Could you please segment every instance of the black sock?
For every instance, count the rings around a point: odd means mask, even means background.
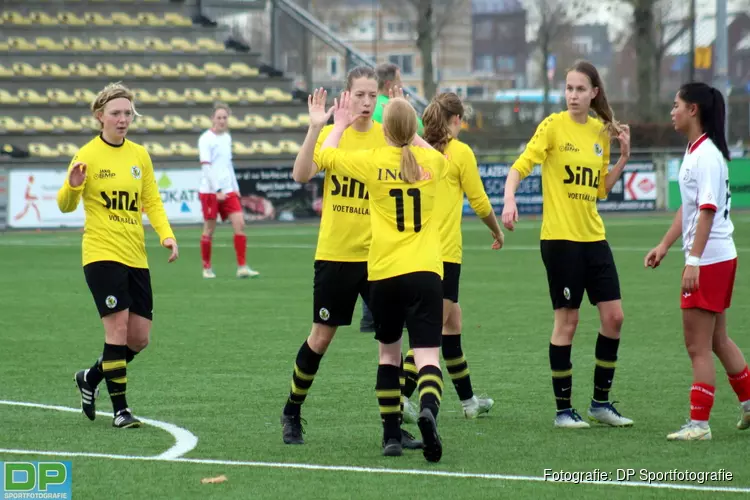
[[[298,352],[292,376],[290,393],[284,409],[284,414],[289,415],[299,415],[303,403],[312,384],[319,367],[323,355],[315,353],[306,341],[302,345]]]
[[[461,336],[460,335],[443,335],[442,340],[442,352],[445,362],[447,370],[455,388],[458,396],[461,401],[465,401],[471,399],[474,395],[471,383],[468,365],[463,353],[461,346]]]
[[[549,349],[549,356],[552,375],[552,383],[558,411],[564,410],[572,408],[571,404],[572,382],[571,345],[561,346],[550,344]]]
[[[112,401],[114,413],[127,408],[126,394],[127,378],[127,346],[123,345],[119,345],[105,344],[101,363],[103,375]]]
[[[399,385],[399,367],[397,366],[382,364],[378,366],[376,386],[376,392],[384,433],[384,442],[390,439],[401,439],[401,434],[400,426],[401,422],[401,391]]]
[[[99,385],[104,378],[104,375],[101,368],[102,356],[100,356],[91,368],[86,376],[86,381],[90,386],[95,387]],[[129,364],[139,352],[133,350],[128,347],[126,357],[126,363]]]
[[[403,387],[402,394],[408,398],[412,396],[417,386],[417,371],[414,359],[414,353],[412,349],[409,349],[403,363],[403,371],[405,382]]]
[[[430,365],[425,365],[419,372],[418,384],[420,401],[420,410],[427,408],[431,411],[436,419],[438,414],[442,398],[443,390],[442,371],[438,366]]]
[[[598,336],[595,350],[596,362],[594,374],[594,385],[593,400],[599,402],[605,402],[609,400],[609,392],[611,388],[615,371],[619,343],[619,339],[614,339],[604,336],[600,333]]]

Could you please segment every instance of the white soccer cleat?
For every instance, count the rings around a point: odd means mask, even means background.
[[[591,406],[588,411],[588,416],[589,420],[615,427],[627,427],[632,426],[634,422],[630,419],[623,416],[615,409],[613,403],[609,403]]]
[[[474,395],[470,400],[462,401],[463,411],[465,418],[470,419],[474,419],[483,414],[487,414],[494,405],[494,400],[490,398],[478,398]]]
[[[590,425],[584,421],[575,409],[565,409],[567,410],[558,411],[553,425],[558,428],[585,429],[590,428]]]
[[[409,399],[402,395],[402,399],[404,406],[402,418],[404,423],[412,424],[416,424],[418,419],[419,411],[417,405]]]
[[[740,430],[745,430],[750,428],[750,404],[746,404],[741,405],[741,414],[740,419],[737,424],[737,428]]]
[[[252,278],[258,276],[260,273],[250,268],[250,267],[246,265],[244,266],[239,266],[236,274],[237,278]]]
[[[211,268],[204,268],[202,272],[202,274],[203,278],[208,279],[212,279],[217,277]]]
[[[710,428],[707,423],[703,424],[698,423],[691,420],[680,428],[678,431],[667,435],[667,439],[671,441],[680,441],[703,440],[711,440],[712,436]]]

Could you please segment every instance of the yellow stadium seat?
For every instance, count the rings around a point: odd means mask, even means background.
[[[78,100],[75,95],[71,95],[67,93],[61,89],[54,89],[48,89],[46,94],[48,98],[50,103],[67,104],[77,104]]]
[[[226,50],[224,45],[220,43],[213,39],[207,38],[206,37],[197,39],[195,44],[199,50],[214,52],[222,52]]]
[[[282,152],[280,147],[272,145],[269,141],[261,140],[263,141],[253,141],[251,146],[254,151],[260,154],[269,155],[278,155]]]
[[[282,153],[287,154],[291,154],[296,155],[300,150],[300,145],[294,141],[288,140],[280,140],[278,145]]]
[[[8,37],[7,41],[9,49],[21,51],[26,51],[37,50],[37,47],[35,43],[31,41],[21,37]]]
[[[100,123],[97,119],[90,115],[80,117],[80,122],[82,126],[85,131],[97,131],[101,129]]]
[[[180,72],[176,69],[172,67],[165,63],[154,63],[151,65],[151,69],[154,75],[170,78],[180,77]]]
[[[232,141],[232,150],[233,154],[238,155],[251,155],[255,154],[255,150],[251,147],[247,146],[241,142],[237,141]]]
[[[198,67],[191,63],[178,63],[176,67],[177,72],[179,72],[180,76],[196,77],[200,78],[206,76],[206,71]]]
[[[186,99],[184,95],[177,92],[173,89],[169,88],[158,88],[157,95],[161,102],[167,102],[173,104],[184,103]]]
[[[23,16],[22,14],[16,11],[7,11],[3,13],[2,17],[5,24],[26,25],[32,24],[32,20],[28,17]]]
[[[292,99],[292,95],[277,88],[273,87],[266,87],[263,93],[267,101],[272,102],[290,102]]]
[[[173,155],[171,151],[160,144],[155,142],[144,142],[143,145],[146,149],[149,154],[153,156],[168,156]]]
[[[210,118],[205,115],[193,115],[191,118],[191,122],[195,128],[203,130],[204,129],[208,129],[212,127],[212,123]]]
[[[259,69],[251,67],[244,63],[238,62],[230,64],[229,69],[233,76],[246,77],[253,77],[259,75]]]
[[[73,157],[77,153],[80,148],[76,144],[70,143],[61,143],[57,145],[57,149],[58,153],[62,156],[69,157]]]
[[[109,77],[117,78],[122,77],[128,75],[125,71],[119,67],[111,63],[97,63],[96,68],[99,74]]]
[[[165,19],[148,12],[138,14],[137,18],[140,24],[142,25],[159,27],[168,25]]]
[[[13,69],[16,75],[20,76],[31,77],[39,77],[43,76],[43,72],[27,63],[13,63]]]
[[[17,96],[10,93],[7,90],[0,88],[0,104],[19,104],[21,100]]]
[[[133,38],[126,38],[120,37],[117,41],[121,49],[127,51],[138,52],[142,52],[146,50],[146,45]]]
[[[7,132],[23,132],[27,129],[24,123],[15,121],[13,118],[6,116],[0,116],[0,130]]]
[[[183,15],[176,13],[166,13],[163,18],[166,23],[172,26],[180,26],[189,27],[193,25],[191,19]]]
[[[185,142],[172,142],[170,145],[170,149],[174,155],[196,157],[199,155],[199,150],[195,147]]]
[[[245,118],[246,127],[250,130],[261,129],[270,129],[274,126],[271,121],[267,120],[262,116],[257,114],[248,114]]]
[[[78,132],[83,129],[83,125],[79,122],[74,121],[70,117],[66,116],[53,116],[50,121],[54,127],[56,132]]]
[[[137,118],[138,127],[150,131],[164,131],[166,128],[166,124],[161,120],[155,118],[149,115],[145,115]]]
[[[62,12],[57,14],[57,18],[61,24],[71,25],[78,26],[84,26],[88,23],[84,17],[79,17],[75,14],[71,12]]]
[[[121,50],[121,48],[118,44],[113,42],[108,39],[102,37],[90,38],[90,44],[92,47],[92,49],[104,52],[117,52]]]
[[[91,51],[93,48],[90,43],[87,42],[76,37],[65,37],[62,41],[65,46],[68,49],[72,51]]]
[[[41,72],[46,75],[59,78],[66,77],[70,76],[70,70],[62,67],[55,63],[42,63],[40,67]]]
[[[187,88],[184,92],[186,102],[192,102],[202,104],[208,104],[213,102],[214,98],[210,95],[205,93],[199,89],[191,88]]]
[[[48,157],[52,158],[61,156],[56,148],[52,148],[42,143],[30,143],[28,146],[29,152],[32,156],[43,157]]]
[[[99,76],[98,71],[89,67],[83,63],[70,63],[68,67],[70,74],[82,77],[94,77]]]
[[[41,118],[37,116],[25,116],[23,120],[27,130],[32,130],[36,132],[51,132],[54,130],[54,126]]]
[[[197,44],[192,43],[186,39],[178,37],[170,39],[170,44],[173,50],[188,52],[196,52],[200,50]]]
[[[46,95],[42,95],[34,90],[28,89],[23,89],[18,91],[18,96],[21,100],[21,102],[25,102],[31,104],[48,104],[49,100]]]
[[[65,45],[48,37],[37,37],[35,41],[36,45],[41,49],[49,51],[65,51],[66,49]]]
[[[295,129],[299,127],[299,123],[288,116],[284,114],[279,113],[275,113],[271,115],[271,120],[275,128],[290,129]]]
[[[189,121],[188,121],[177,115],[165,115],[162,120],[165,125],[167,129],[172,129],[176,131],[188,131],[193,129],[193,124]]]
[[[123,67],[124,71],[132,77],[143,78],[148,78],[153,76],[154,72],[151,68],[142,66],[138,63],[126,63]]]
[[[6,51],[10,50],[10,48],[7,41],[0,41],[0,51]]]
[[[266,97],[255,90],[251,88],[239,88],[237,94],[240,102],[255,103],[263,103],[266,101]]]
[[[228,125],[230,129],[235,130],[244,129],[248,126],[247,125],[243,118],[242,120],[238,118],[234,115],[230,115],[228,119]]]
[[[144,43],[147,48],[148,49],[153,51],[170,52],[173,50],[170,44],[164,42],[162,39],[154,37],[147,37],[144,39]]]
[[[217,76],[222,77],[227,76],[231,76],[232,74],[230,70],[217,63],[204,63],[203,69],[208,77],[212,76],[216,77]]]
[[[137,18],[132,17],[125,13],[121,12],[116,12],[111,14],[111,19],[115,24],[127,26],[136,26],[140,24]]]
[[[297,118],[300,127],[308,127],[310,122],[309,121],[309,114],[307,113],[300,113]]]
[[[151,104],[155,104],[160,102],[161,100],[158,96],[147,91],[142,89],[138,89],[133,91],[135,99],[137,103]]]
[[[74,91],[74,95],[80,104],[85,104],[90,105],[96,98],[96,93],[88,89],[79,88]]]
[[[0,78],[4,78],[13,77],[15,74],[12,68],[6,68],[5,66],[1,65],[0,66]]]
[[[93,25],[100,26],[111,26],[113,23],[112,19],[108,17],[104,17],[101,13],[97,12],[89,12],[84,15],[84,17],[88,23]]]
[[[226,89],[222,88],[211,88],[211,96],[215,99],[226,103],[231,104],[239,102],[237,94],[231,92]]]
[[[29,16],[33,23],[44,25],[55,25],[59,24],[59,20],[55,17],[53,17],[43,12],[38,11],[34,11],[29,14]]]

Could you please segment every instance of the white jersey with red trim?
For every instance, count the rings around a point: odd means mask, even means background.
[[[694,243],[699,216],[701,209],[710,209],[715,211],[714,218],[709,237],[700,261],[701,266],[729,260],[736,258],[737,254],[733,238],[734,227],[730,217],[731,196],[727,164],[721,152],[712,141],[704,134],[693,143],[688,145],[679,173],[679,183],[682,205],[682,228],[683,248],[686,259]]]
[[[215,193],[220,191],[224,193],[235,192],[240,193],[232,161],[232,140],[229,132],[218,134],[209,129],[200,136],[198,143],[199,155],[202,173],[199,193]]]

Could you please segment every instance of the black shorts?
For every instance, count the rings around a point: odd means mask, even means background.
[[[612,252],[606,240],[591,242],[577,242],[565,240],[541,240],[541,254],[547,273],[550,297],[554,309],[566,308],[579,309],[582,302],[584,290],[586,291],[591,304],[621,299],[619,279]]]
[[[341,262],[316,260],[314,264],[313,305],[313,322],[333,326],[343,326],[351,324],[358,295],[368,304],[370,287],[368,281],[367,262]]]
[[[369,305],[373,315],[377,340],[385,344],[391,344],[401,339],[403,327],[405,322],[409,335],[411,348],[419,348],[440,347],[442,338],[443,315],[443,294],[440,276],[432,272],[416,272],[371,282],[371,299]]]
[[[127,309],[131,312],[152,321],[153,299],[149,270],[142,268],[134,268],[118,262],[110,261],[99,261],[86,264],[83,269],[86,281],[94,299],[96,306],[101,317]]]
[[[443,271],[444,275],[443,280],[443,298],[449,300],[454,303],[458,303],[460,274],[461,270],[461,264],[448,262],[443,262]]]

